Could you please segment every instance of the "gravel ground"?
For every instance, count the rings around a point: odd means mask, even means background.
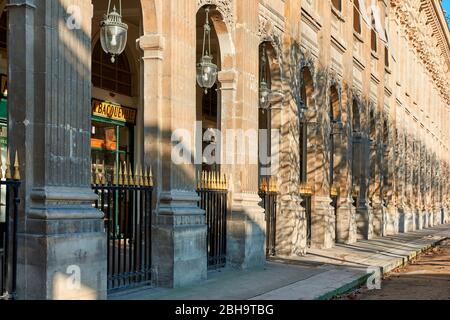
[[[404,268],[394,270],[383,279],[381,286],[381,290],[368,290],[365,286],[342,297],[338,297],[337,300],[450,300],[450,239],[447,239],[438,246],[423,254]]]

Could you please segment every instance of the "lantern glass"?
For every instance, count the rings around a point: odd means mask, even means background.
[[[127,24],[123,23],[121,14],[118,13],[114,7],[112,11],[106,14],[104,20],[100,23],[101,28],[100,35],[101,46],[106,53],[111,54],[111,60],[114,64],[115,60],[115,56],[120,55],[125,49],[127,41],[127,34],[128,28]]]
[[[124,51],[127,41],[127,30],[121,26],[107,25],[103,25],[101,32],[101,43],[104,50],[107,53],[115,55],[120,55]]]
[[[269,99],[271,92],[266,82],[261,80],[259,92],[260,100],[260,108],[264,109],[268,109],[270,103]]]
[[[218,67],[212,63],[212,57],[206,55],[201,58],[201,62],[197,64],[197,82],[200,87],[205,89],[205,93],[207,93],[208,89],[212,88],[216,82],[217,78]]]

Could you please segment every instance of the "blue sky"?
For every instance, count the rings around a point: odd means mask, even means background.
[[[444,10],[446,10],[447,14],[447,16],[450,16],[450,0],[443,0],[442,3]]]

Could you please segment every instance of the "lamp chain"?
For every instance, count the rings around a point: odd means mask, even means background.
[[[123,1],[119,0],[119,13],[122,17],[122,2]],[[108,3],[108,8],[107,12],[108,16],[110,14],[111,6],[111,0],[109,0]]]

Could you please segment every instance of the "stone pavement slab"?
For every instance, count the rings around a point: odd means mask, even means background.
[[[369,240],[360,241],[356,244],[348,245],[340,244],[331,249],[311,249],[305,257],[278,257],[268,262],[265,268],[261,269],[241,271],[224,269],[220,272],[213,272],[208,275],[208,280],[191,287],[173,289],[155,288],[147,288],[111,295],[108,299],[117,300],[264,300],[301,300],[330,299],[335,296],[346,292],[364,283],[374,270],[379,270],[386,273],[399,266],[403,265],[420,253],[446,238],[450,238],[450,224],[429,229]]]

